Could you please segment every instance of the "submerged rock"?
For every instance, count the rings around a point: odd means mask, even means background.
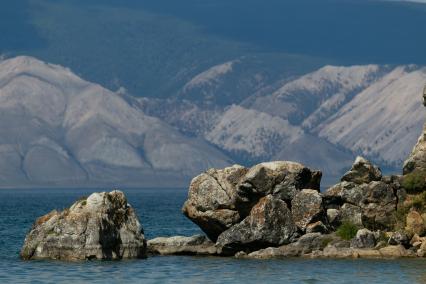
[[[37,219],[32,228],[26,237],[20,256],[25,260],[36,259],[81,260],[99,259],[108,260],[146,257],[146,243],[141,225],[133,209],[127,202],[125,195],[120,191],[113,191],[109,193],[94,193],[87,198],[77,201],[69,208],[61,212],[54,211]]]
[[[168,237],[160,237],[147,241],[147,247],[148,253],[152,254],[169,255],[217,255],[217,249],[214,243],[212,242],[204,236],[200,235],[189,237],[180,236]]]

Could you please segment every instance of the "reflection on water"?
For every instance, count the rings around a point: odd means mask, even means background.
[[[65,208],[80,196],[90,194],[91,190],[48,190],[34,189],[32,190],[0,190],[0,283],[70,283],[122,283],[126,282],[147,283],[260,283],[398,283],[426,283],[426,260],[421,259],[391,260],[327,260],[293,258],[281,260],[238,260],[230,258],[210,257],[184,257],[180,256],[152,257],[146,260],[117,261],[103,262],[98,261],[70,263],[55,261],[38,261],[22,262],[18,257],[20,247],[27,232],[35,218],[46,213],[55,208]],[[181,215],[180,209],[186,197],[186,190],[164,190],[129,190],[125,191],[130,203],[136,208],[148,237],[178,235],[189,235],[200,233],[198,228]]]

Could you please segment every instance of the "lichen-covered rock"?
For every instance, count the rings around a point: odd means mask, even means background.
[[[359,230],[358,231],[356,235],[352,240],[351,243],[351,247],[356,248],[374,248],[376,245],[376,241],[375,234],[369,230],[364,228]]]
[[[125,195],[120,191],[113,191],[109,193],[94,193],[87,198],[75,202],[70,208],[60,212],[54,211],[37,219],[31,230],[26,237],[23,247],[20,254],[23,259],[47,259],[70,260],[105,259],[145,258],[146,254],[146,244],[141,225],[134,210],[127,202]]]
[[[204,236],[200,235],[189,237],[180,236],[168,237],[160,237],[147,241],[147,249],[148,253],[152,254],[169,255],[217,255],[217,249],[214,243],[212,242]]]
[[[370,162],[362,157],[358,156],[355,161],[350,170],[343,176],[341,180],[355,183],[360,184],[364,183],[368,183],[372,181],[377,181],[381,180],[382,176],[381,170]]]
[[[310,189],[304,189],[295,195],[291,202],[291,210],[294,221],[296,225],[300,230],[305,231],[308,224],[319,221],[323,220],[325,216],[325,212],[323,206],[323,202],[321,194],[318,191]]]
[[[216,244],[220,249],[220,254],[225,254],[232,255],[239,251],[252,251],[272,246],[278,246],[290,243],[296,240],[299,235],[297,228],[293,221],[290,210],[288,208],[286,202],[276,198],[271,195],[269,195],[260,199],[258,203],[251,209],[250,215],[245,218],[242,222],[233,226],[219,236]]]
[[[183,207],[183,213],[201,228],[212,241],[216,241],[219,235],[233,226],[239,223],[250,214],[253,206],[263,197],[272,194],[275,198],[290,202],[296,193],[305,188],[309,188],[319,190],[319,186],[321,177],[321,172],[311,170],[298,163],[281,161],[275,162],[263,163],[249,169],[239,166],[235,166],[219,170],[212,169],[198,176],[192,180],[189,190],[188,198]]]
[[[190,185],[187,202],[186,200],[182,210],[185,215],[202,229],[211,240],[215,241],[221,233],[240,221],[241,217],[236,207],[237,192],[236,187],[242,176],[249,170],[241,166],[236,165],[220,170],[215,169],[211,169],[193,179]]]
[[[324,234],[328,232],[329,232],[329,228],[321,221],[317,221],[317,222],[309,224],[306,227],[306,234],[313,233],[319,233]]]

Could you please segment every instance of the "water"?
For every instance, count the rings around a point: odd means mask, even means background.
[[[90,194],[92,190],[28,189],[24,190],[0,190],[0,283],[153,283],[326,283],[408,283],[426,283],[426,260],[419,259],[403,260],[317,260],[295,258],[280,260],[239,260],[231,258],[211,257],[189,257],[182,256],[152,257],[146,260],[116,261],[97,261],[70,263],[55,261],[20,261],[18,254],[26,233],[36,218],[54,209],[61,209],[68,206],[79,197]],[[186,190],[164,189],[161,190],[125,190],[128,200],[136,209],[143,224],[147,238],[152,238],[157,236],[190,235],[200,233],[199,229],[179,213],[186,196]]]

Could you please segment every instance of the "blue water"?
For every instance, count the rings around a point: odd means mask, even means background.
[[[164,257],[152,257],[145,260],[119,261],[94,261],[71,263],[55,261],[20,261],[18,254],[26,233],[36,218],[54,209],[61,209],[68,206],[79,197],[90,194],[93,190],[27,189],[23,190],[0,190],[0,283],[175,283],[366,283],[426,283],[426,260],[418,259],[408,260],[327,260],[294,259],[274,260],[238,260],[233,258],[176,256]],[[179,213],[186,196],[186,190],[164,189],[161,190],[125,190],[129,202],[135,207],[144,227],[146,237],[151,238],[158,236],[189,235],[200,233],[199,229]]]

